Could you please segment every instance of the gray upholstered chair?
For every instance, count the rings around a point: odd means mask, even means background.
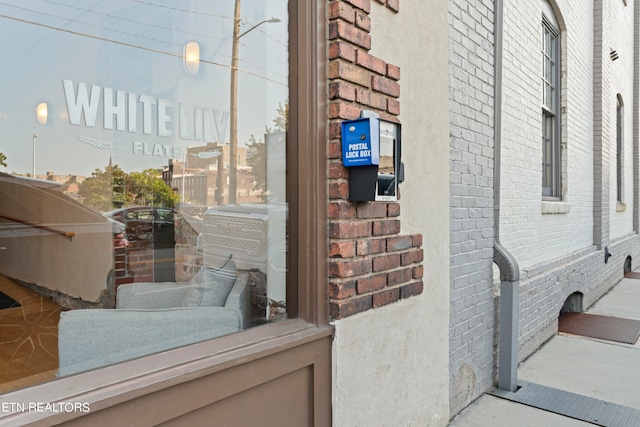
[[[68,311],[61,314],[58,333],[59,363],[58,377],[68,375],[232,333],[250,326],[251,319],[250,294],[246,273],[238,274],[232,261],[228,260],[225,265],[217,269],[203,268],[189,283],[138,283],[122,285],[118,288],[116,309],[85,309]]]

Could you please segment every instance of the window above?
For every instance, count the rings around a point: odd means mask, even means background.
[[[542,97],[542,106],[550,112],[555,115],[557,108],[558,66],[558,34],[550,25],[546,20],[543,20],[542,29],[542,67],[543,71],[542,78],[542,86],[543,90]]]
[[[561,165],[560,130],[561,120],[559,112],[560,98],[560,44],[559,31],[556,27],[557,23],[551,7],[548,2],[543,1],[543,16],[541,22],[541,87],[542,121],[541,123],[542,139],[541,149],[542,153],[542,196],[554,199],[561,199]]]
[[[552,6],[548,0],[540,0],[542,10],[542,14],[545,20],[554,28],[559,29],[560,27],[554,10]]]

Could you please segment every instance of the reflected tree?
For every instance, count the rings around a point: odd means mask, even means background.
[[[251,134],[248,146],[247,147],[247,163],[251,168],[252,173],[254,177],[254,185],[252,190],[261,192],[261,198],[267,198],[265,193],[266,189],[266,145],[262,140],[258,140]]]
[[[108,211],[118,207],[124,206],[128,200],[125,186],[127,175],[118,165],[113,166],[109,165],[103,170],[95,169],[91,176],[86,178],[79,187],[78,192],[79,195],[87,206],[103,211]]]
[[[127,190],[131,195],[136,205],[151,206],[173,207],[177,201],[177,196],[171,187],[168,186],[161,178],[161,174],[158,170],[152,169],[148,169],[141,172],[132,172],[129,176]]]
[[[289,111],[289,105],[287,100],[283,106],[280,102],[276,111],[277,113],[276,118],[273,119],[274,129],[268,129],[269,132],[284,131],[288,131]]]
[[[262,139],[258,139],[252,134],[247,145],[247,163],[251,168],[255,183],[253,189],[255,191],[260,191],[263,199],[267,197],[266,179],[267,175],[266,164],[266,144]],[[273,127],[265,126],[265,134],[277,132],[283,132],[288,130],[289,105],[286,101],[284,105],[280,103],[276,111],[276,116],[273,120]]]
[[[152,168],[141,172],[133,172],[128,174],[117,165],[109,165],[103,170],[97,169],[79,185],[78,193],[86,205],[101,211],[105,211],[128,206],[154,206],[173,207],[176,202],[176,195],[173,191],[161,178],[160,172]]]

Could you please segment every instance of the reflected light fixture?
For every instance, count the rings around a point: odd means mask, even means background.
[[[195,75],[198,73],[200,62],[200,48],[198,42],[192,41],[184,44],[183,55],[183,62],[184,68],[187,73],[191,75]]]
[[[43,103],[38,104],[36,108],[36,113],[37,121],[41,124],[45,125],[47,124],[48,116],[48,107],[46,102],[41,102]]]

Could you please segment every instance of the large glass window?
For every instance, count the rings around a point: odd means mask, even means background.
[[[280,0],[222,0],[214,2],[194,0],[79,2],[68,0],[10,0],[0,5],[0,230],[0,383],[4,390],[129,359],[286,318],[287,230],[287,156],[289,96],[288,1]]]
[[[542,177],[542,196],[560,197],[560,134],[559,130],[560,118],[558,109],[559,99],[559,39],[557,31],[547,19],[543,19],[542,24],[541,56],[542,60]]]

